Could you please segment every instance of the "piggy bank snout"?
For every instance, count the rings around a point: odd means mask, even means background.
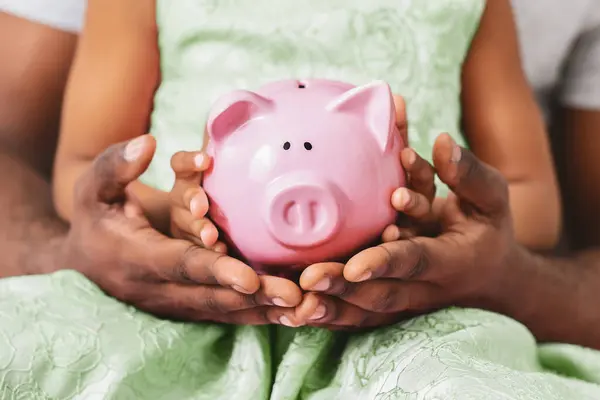
[[[296,175],[280,177],[270,185],[267,192],[265,221],[272,236],[283,245],[290,247],[314,247],[331,240],[337,232],[342,222],[342,196],[336,186],[322,179],[315,177]]]

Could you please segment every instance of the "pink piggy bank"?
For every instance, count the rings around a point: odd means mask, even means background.
[[[223,96],[216,104],[209,115],[207,129],[209,140],[206,151],[213,159],[213,165],[205,175],[203,185],[210,201],[210,215],[229,243],[256,269],[281,266],[300,268],[318,262],[342,259],[377,239],[387,225],[396,221],[396,212],[391,205],[391,195],[395,189],[405,184],[405,176],[399,160],[399,154],[404,145],[395,123],[395,108],[389,86],[382,81],[359,87],[328,80],[287,81],[268,84],[256,92],[236,91]]]

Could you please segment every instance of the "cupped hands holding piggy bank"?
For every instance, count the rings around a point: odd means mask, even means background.
[[[252,266],[259,271],[274,268],[302,268],[314,263],[347,258],[379,238],[386,227],[396,221],[397,213],[390,201],[395,190],[405,185],[405,174],[398,156],[405,145],[396,125],[394,98],[387,83],[379,82],[357,87],[344,83],[324,80],[288,80],[268,84],[255,92],[235,91],[219,99],[210,113],[207,126],[209,140],[206,152],[213,162],[204,177],[203,186],[210,203],[209,216],[224,235],[227,242]]]
[[[407,146],[406,108],[402,98],[392,95],[386,82],[376,82],[358,87],[346,83],[324,80],[286,80],[269,84],[255,91],[236,91],[225,95],[212,107],[207,124],[207,147],[202,151],[176,153],[171,162],[176,178],[171,195],[171,235],[213,251],[207,268],[198,270],[183,267],[179,272],[193,281],[208,282],[219,299],[211,301],[212,307],[221,309],[226,315],[212,312],[208,318],[219,321],[241,321],[246,324],[279,323],[290,326],[308,323],[333,329],[346,325],[361,326],[366,312],[336,296],[340,293],[351,294],[342,275],[345,260],[349,259],[350,274],[360,273],[360,280],[369,279],[372,261],[361,262],[363,271],[356,270],[356,258],[380,254],[385,245],[364,249],[374,242],[396,243],[400,239],[413,237],[427,226],[436,227],[432,206],[435,190],[433,167]],[[219,242],[217,226],[229,246],[255,270],[224,254],[227,250],[225,243]],[[364,326],[392,322],[394,315],[377,315]],[[372,300],[388,292],[376,290],[366,296]]]

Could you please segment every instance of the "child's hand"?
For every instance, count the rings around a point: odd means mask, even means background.
[[[419,235],[429,235],[437,230],[434,216],[436,187],[435,186],[435,171],[431,165],[423,159],[411,148],[405,148],[401,153],[401,162],[407,174],[407,186],[394,191],[391,201],[393,206],[400,214],[396,225],[390,225],[383,231],[382,242],[390,242],[402,239],[407,239]]]
[[[177,179],[170,194],[171,208],[171,231],[174,237],[189,240],[198,245],[220,252],[225,253],[226,249],[225,245],[218,241],[218,231],[214,224],[206,217],[209,208],[208,199],[204,191],[200,185],[203,172],[209,168],[211,160],[204,152],[178,152],[171,158],[171,165]]]

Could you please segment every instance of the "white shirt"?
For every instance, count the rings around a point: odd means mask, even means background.
[[[523,66],[526,74],[548,119],[552,114],[553,106],[561,105],[569,107],[596,110],[600,110],[600,0],[512,0],[516,22],[519,32]]]
[[[62,30],[73,32],[79,32],[83,24],[84,17],[87,1],[85,0],[0,0],[0,11],[8,13]]]

